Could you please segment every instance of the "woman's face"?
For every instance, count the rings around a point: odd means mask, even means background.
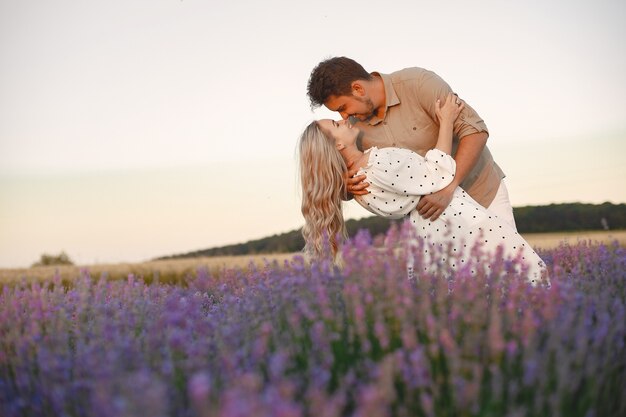
[[[347,120],[336,121],[329,119],[323,119],[318,122],[320,128],[325,135],[334,139],[336,144],[341,144],[347,146],[349,146],[355,143],[359,133],[359,129],[352,126]]]

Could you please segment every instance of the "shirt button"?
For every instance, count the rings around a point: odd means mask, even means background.
[[[383,125],[387,125],[387,122],[385,121],[383,121]]]

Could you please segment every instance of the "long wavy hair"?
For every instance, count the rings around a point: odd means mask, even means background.
[[[342,200],[347,196],[344,179],[347,168],[342,157],[335,147],[334,140],[323,133],[317,122],[312,122],[302,133],[299,144],[299,163],[302,192],[302,202],[301,209],[305,222],[302,232],[306,244],[305,251],[317,257],[336,256],[340,242],[347,237],[342,209]]]

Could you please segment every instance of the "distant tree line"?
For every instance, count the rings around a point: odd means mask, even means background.
[[[32,264],[33,267],[43,266],[62,265],[74,265],[73,261],[70,258],[63,250],[57,255],[47,254],[43,254],[40,256],[40,260]]]
[[[527,206],[513,208],[519,233],[536,233],[605,230],[615,230],[626,229],[626,204],[614,204],[606,202],[600,205],[576,203],[554,204],[542,206]],[[304,246],[304,241],[299,229],[243,243],[207,249],[158,258],[163,259],[188,258],[192,257],[284,253],[300,251]],[[374,236],[385,233],[393,220],[375,216],[356,220],[347,220],[346,225],[349,236],[354,236],[359,229],[367,229]]]
[[[626,229],[626,204],[613,204],[607,202],[599,205],[578,203],[554,204],[543,206],[530,206],[515,208],[514,213],[519,233],[533,233],[575,231],[614,230]]]

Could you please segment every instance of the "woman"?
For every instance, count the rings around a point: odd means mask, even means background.
[[[473,246],[480,244],[484,252],[493,255],[501,245],[504,258],[519,258],[526,266],[529,279],[533,284],[540,280],[545,264],[524,239],[507,223],[481,206],[459,187],[455,191],[453,199],[450,204],[437,220],[423,219],[415,209],[421,196],[445,188],[455,175],[455,161],[450,155],[452,145],[453,123],[463,108],[463,103],[457,106],[455,97],[450,93],[443,104],[438,100],[436,104],[436,113],[441,126],[436,147],[422,156],[410,150],[399,148],[371,148],[362,153],[355,144],[360,131],[344,121],[322,120],[311,123],[305,130],[300,139],[300,170],[303,197],[302,212],[305,219],[303,234],[308,250],[321,256],[327,244],[335,255],[338,249],[338,236],[346,237],[342,209],[342,201],[346,195],[344,177],[350,164],[360,168],[358,174],[364,174],[367,178],[369,194],[355,197],[356,201],[367,210],[377,215],[392,218],[401,218],[408,215],[417,233],[425,241],[424,252],[432,256],[434,252],[443,254],[448,247],[456,255],[450,266],[456,270],[471,259]]]

